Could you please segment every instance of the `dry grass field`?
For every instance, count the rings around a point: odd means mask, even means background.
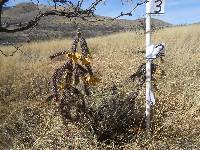
[[[120,147],[116,147],[111,144],[106,146],[102,143],[98,143],[94,136],[83,129],[77,127],[72,124],[67,126],[64,125],[61,118],[55,102],[46,102],[46,98],[50,95],[51,83],[51,77],[55,69],[62,65],[65,61],[64,59],[59,61],[50,61],[49,56],[58,51],[71,48],[71,39],[49,41],[33,43],[25,43],[21,48],[23,53],[19,52],[11,57],[0,56],[0,149],[62,149],[153,149],[169,149],[174,150],[185,149],[199,149],[200,145],[200,41],[200,25],[168,28],[153,33],[153,39],[154,43],[162,42],[166,43],[166,48],[167,52],[163,64],[158,60],[154,61],[165,71],[165,76],[157,76],[157,90],[154,89],[156,100],[156,104],[153,111],[153,132],[150,139],[144,136],[143,131],[139,131],[133,140]],[[93,56],[93,60],[92,65],[94,70],[100,74],[102,78],[100,84],[93,88],[98,92],[102,93],[103,89],[108,89],[114,83],[125,93],[132,90],[130,84],[125,83],[128,77],[135,72],[139,65],[145,62],[143,51],[145,46],[145,38],[144,34],[138,34],[127,32],[101,37],[87,39],[88,45],[92,52]],[[140,103],[145,104],[144,94],[145,92],[145,86],[140,93]],[[97,94],[93,96],[95,102],[99,103],[103,94]],[[1,47],[1,50],[10,53],[14,50],[12,47]]]

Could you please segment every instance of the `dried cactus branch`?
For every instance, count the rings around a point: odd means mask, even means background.
[[[62,78],[65,74],[65,71],[68,71],[67,76],[66,82],[71,82],[67,85],[70,86],[71,83],[72,85],[72,79],[73,81],[75,86],[79,84],[80,80],[80,78],[85,76],[86,74],[93,75],[92,69],[90,65],[91,64],[84,64],[83,66],[77,63],[74,59],[78,59],[77,58],[72,58],[77,56],[76,55],[78,43],[80,43],[80,46],[82,51],[82,55],[81,57],[87,57],[87,56],[89,53],[89,49],[87,45],[87,43],[85,39],[82,35],[80,31],[80,29],[78,29],[77,34],[73,39],[72,48],[71,47],[72,54],[67,52],[66,50],[55,54],[50,56],[50,59],[52,59],[58,56],[66,54],[70,55],[69,60],[60,68],[56,69],[56,70],[52,77],[53,91],[56,100],[59,100],[60,91],[59,90],[59,86],[58,86],[61,82]],[[89,95],[88,86],[88,84],[84,81],[83,81],[85,93],[87,95]],[[83,58],[79,58],[81,59]]]

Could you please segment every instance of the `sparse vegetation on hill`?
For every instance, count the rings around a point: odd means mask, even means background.
[[[199,101],[200,97],[200,51],[199,53],[200,45],[199,41],[200,33],[200,25],[181,27],[163,29],[153,34],[153,38],[155,43],[162,41],[166,43],[167,51],[165,61],[162,65],[158,61],[154,61],[165,71],[166,76],[157,76],[157,91],[155,88],[156,103],[153,113],[153,130],[151,138],[145,137],[144,130],[137,128],[132,128],[133,137],[129,141],[119,145],[111,141],[109,145],[102,143],[98,143],[97,138],[89,131],[84,128],[79,128],[72,123],[67,125],[64,124],[58,108],[55,102],[45,102],[50,93],[50,80],[55,68],[63,64],[65,60],[51,62],[48,57],[61,49],[70,49],[71,45],[71,39],[55,40],[44,42],[39,42],[25,43],[21,48],[23,53],[18,52],[12,57],[8,57],[0,56],[0,140],[0,145],[1,149],[107,149],[191,149],[199,149],[200,145],[200,105]],[[87,102],[91,105],[97,106],[101,104],[102,100],[110,96],[112,84],[115,83],[118,88],[118,92],[125,94],[133,90],[134,86],[131,82],[124,82],[144,61],[144,53],[143,55],[145,37],[144,34],[137,34],[129,32],[88,39],[88,45],[93,54],[93,67],[95,71],[102,75],[101,83],[93,90],[97,92],[92,95],[92,101]],[[136,106],[140,106],[139,110],[143,111],[145,101],[144,92],[145,87],[140,93],[139,97],[135,101]],[[6,53],[13,52],[12,47],[0,47],[0,49]]]
[[[39,21],[37,26],[32,29],[25,31],[17,33],[12,33],[12,35],[7,33],[1,33],[0,41],[7,41],[8,38],[10,42],[16,42],[37,41],[50,39],[67,37],[71,37],[74,30],[76,30],[79,26],[83,30],[86,37],[92,37],[105,35],[114,33],[118,32],[133,31],[141,29],[141,20],[133,20],[135,21],[127,20],[123,20],[108,21],[90,22],[84,21],[80,19],[72,20],[65,18],[67,17],[53,16],[46,16],[40,21]],[[44,12],[51,9],[51,7],[45,6],[38,6],[34,4],[30,3],[23,3],[17,5],[14,7],[3,11],[2,18],[2,24],[3,22],[5,27],[7,25],[11,26],[14,24],[18,24],[21,22],[25,22],[29,21],[35,17],[40,11]],[[170,24],[157,19],[153,19],[153,26],[158,28],[162,27],[171,26]],[[102,19],[105,17],[100,16],[96,16],[97,19]]]

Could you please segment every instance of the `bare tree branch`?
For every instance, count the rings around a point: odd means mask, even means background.
[[[0,28],[2,25],[1,20],[2,18],[1,17],[3,6],[7,1],[8,3],[8,0],[0,0]]]
[[[134,11],[140,6],[148,2],[148,0],[144,0],[137,3],[130,12],[125,12],[127,13],[121,12],[121,14],[114,18],[105,18],[101,19],[97,18],[92,20],[86,18],[91,18],[89,17],[94,16],[94,11],[95,11],[98,4],[104,1],[102,0],[93,0],[95,1],[91,3],[87,9],[81,9],[83,4],[84,0],[78,0],[77,4],[76,4],[70,0],[51,0],[54,4],[55,2],[55,8],[57,4],[61,4],[68,7],[68,10],[57,10],[57,9],[40,13],[31,20],[28,22],[20,23],[17,25],[10,27],[0,26],[0,32],[13,33],[21,31],[27,30],[35,26],[37,26],[39,20],[40,21],[43,17],[48,16],[63,16],[67,18],[80,18],[85,21],[91,22],[106,21],[112,21],[117,19],[123,16],[132,16]],[[3,0],[4,3],[0,4],[1,5],[8,1],[9,0]],[[129,0],[128,1],[125,2],[128,2]]]
[[[84,0],[79,0],[79,3],[78,1],[79,4],[80,9],[81,8]]]
[[[70,0],[53,0],[55,9],[58,3],[64,5],[70,6],[71,7],[75,7],[74,3]]]
[[[0,43],[2,45],[7,46],[11,46],[15,48],[15,50],[10,54],[8,54],[4,53],[0,48],[0,53],[4,56],[6,57],[13,56],[14,56],[15,53],[19,51],[22,53],[23,53],[21,49],[19,48],[23,45],[20,45],[18,46],[13,43],[6,42],[4,43]]]
[[[79,0],[76,6],[75,5],[72,1],[64,0],[53,0],[56,6],[57,3],[66,4],[72,7],[73,10],[64,11],[58,10],[54,10],[48,11],[41,13],[34,17],[31,21],[23,23],[22,24],[21,22],[19,27],[15,27],[11,28],[5,27],[0,26],[0,32],[4,32],[11,33],[22,31],[29,29],[36,25],[37,25],[38,21],[42,18],[46,16],[63,16],[67,18],[82,18],[84,20],[85,20],[84,18],[89,17],[94,15],[94,13],[95,7],[103,0],[97,0],[91,4],[88,8],[84,10],[80,9],[84,0]]]
[[[68,12],[67,12],[56,10],[51,10],[53,11],[48,11],[40,14],[38,15],[32,20],[26,23],[22,24],[21,23],[21,27],[19,27],[12,29],[1,27],[0,28],[0,32],[3,32],[12,33],[21,31],[26,30],[36,25],[41,18],[43,18],[43,17],[52,15],[53,16],[64,16],[68,18],[73,18],[80,17],[81,13],[80,15],[80,12],[76,13],[78,12],[72,12],[74,11]],[[87,14],[88,16],[88,13],[86,12],[81,12],[83,14]]]
[[[139,2],[134,6],[136,7],[132,7],[134,8],[130,11],[125,13],[123,12],[121,12],[121,14],[114,18],[112,18],[114,19],[112,20],[117,19],[123,16],[132,16],[134,11],[140,6],[147,3],[149,1],[147,0]]]
[[[96,8],[96,7],[99,3],[103,1],[104,0],[97,0],[91,4],[87,10],[90,12],[92,11],[93,12]]]
[[[113,21],[120,18],[120,17],[125,16],[132,16],[134,11],[140,6],[147,3],[148,1],[149,0],[145,0],[140,2],[139,2],[135,5],[131,11],[127,12],[121,12],[121,14],[113,18],[105,18],[105,17],[101,19],[97,18],[96,18],[92,20],[87,19],[85,18],[81,18],[84,20],[90,22],[98,22],[99,21],[104,22],[109,21]],[[122,4],[124,4],[123,0],[122,0]],[[143,26],[143,24],[141,23],[142,28]],[[127,3],[128,1],[128,0],[126,1]],[[130,1],[134,1],[132,0],[130,0]]]

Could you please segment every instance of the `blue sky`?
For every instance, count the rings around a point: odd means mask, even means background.
[[[166,0],[165,13],[163,16],[158,16],[154,18],[156,18],[161,19],[167,22],[174,24],[188,24],[198,22],[200,22],[200,0]],[[135,5],[138,0],[133,0],[133,3],[122,5],[120,0],[106,0],[106,4],[101,4],[98,8],[97,6],[96,14],[104,16],[114,17],[119,15],[122,11],[124,12],[130,10]],[[123,18],[132,20],[138,18],[145,17],[145,6],[141,6],[134,12],[133,16],[129,17],[123,17]],[[9,0],[11,1],[7,4],[10,5],[14,5],[18,3],[25,2],[30,2],[30,0]],[[85,6],[92,1],[93,0],[86,0]],[[40,0],[41,4],[48,0]],[[37,2],[37,0],[32,1]],[[77,0],[73,0],[71,1],[75,1]]]

